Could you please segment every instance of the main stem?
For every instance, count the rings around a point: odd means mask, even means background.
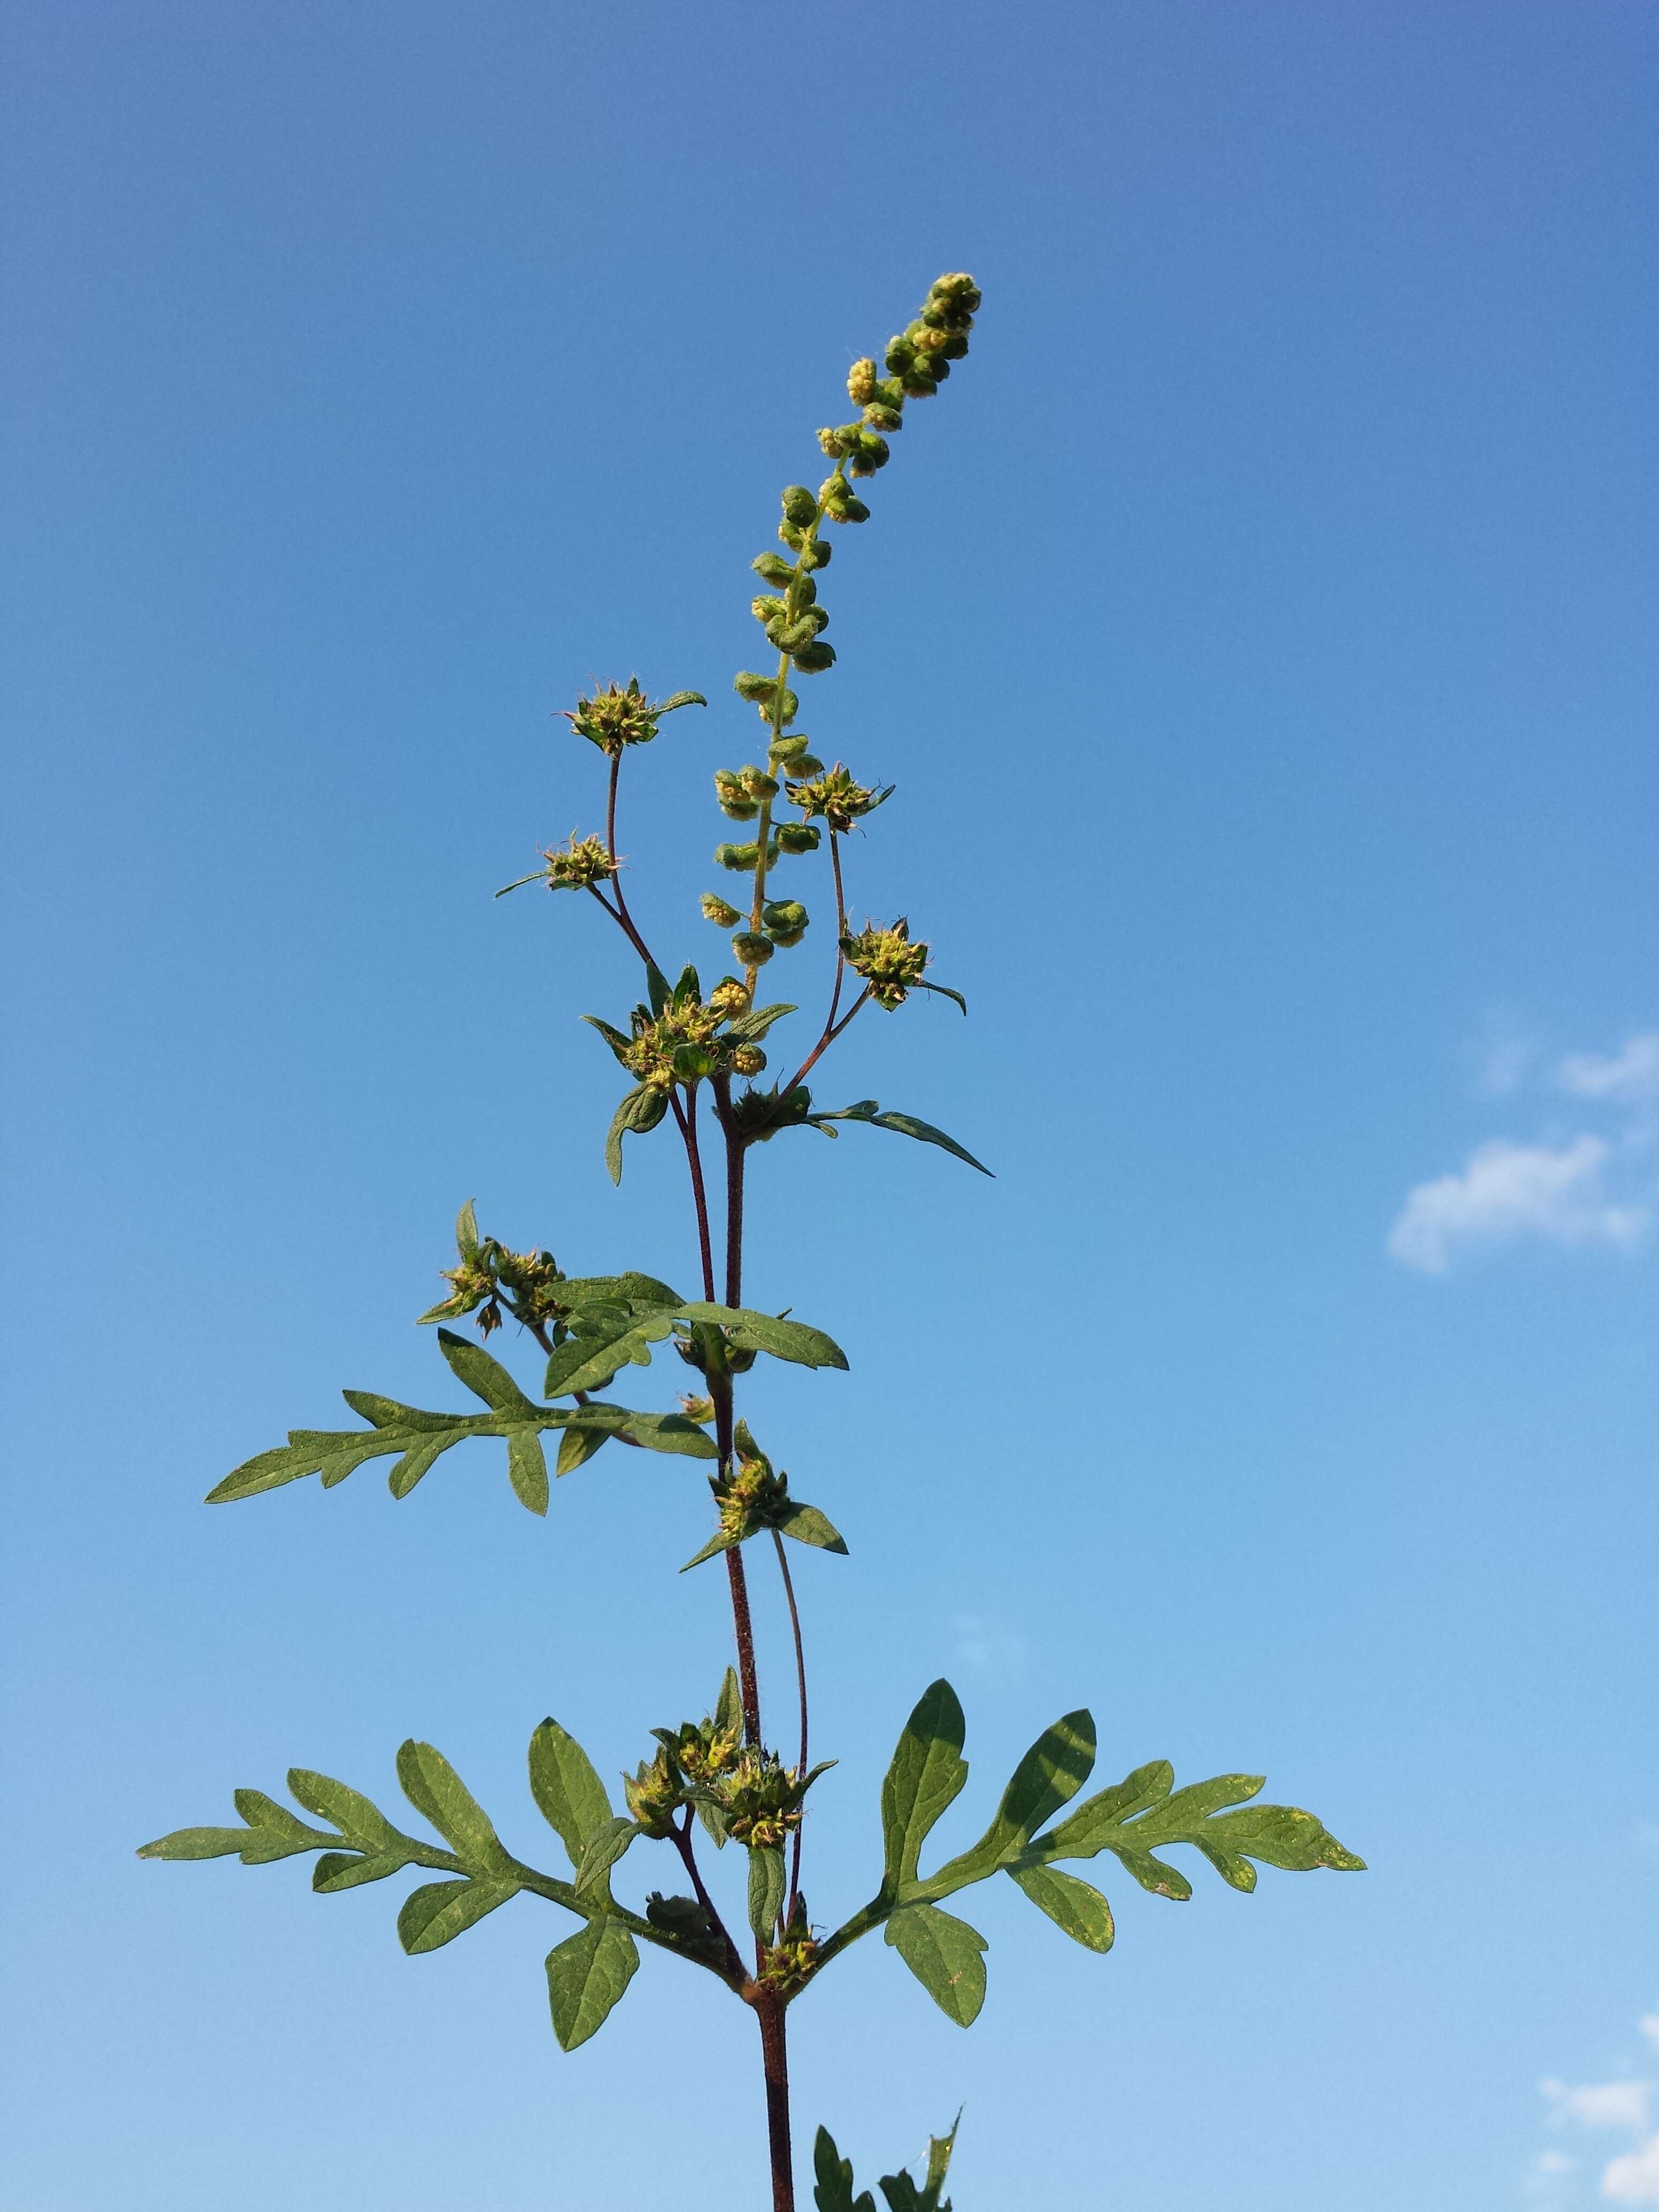
[[[766,2091],[769,2139],[771,2166],[773,2212],[795,2212],[791,2136],[785,2005],[775,1991],[761,1990],[754,2002],[760,2027]]]

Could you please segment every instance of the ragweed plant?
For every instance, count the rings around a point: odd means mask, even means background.
[[[917,991],[964,1000],[931,975],[933,951],[903,918],[854,927],[847,901],[844,848],[892,795],[839,760],[828,767],[799,724],[798,683],[834,665],[821,586],[838,533],[870,515],[857,486],[885,466],[910,402],[932,396],[966,355],[981,294],[969,276],[945,275],[883,357],[855,362],[848,380],[854,418],[818,434],[830,473],[783,490],[778,550],[760,554],[752,612],[775,659],[735,678],[765,728],[764,759],[714,771],[715,803],[746,835],[714,850],[731,886],[702,896],[702,916],[730,939],[731,969],[706,989],[695,963],[669,981],[629,902],[617,838],[623,763],[700,693],[651,700],[635,679],[580,699],[568,720],[604,760],[603,831],[572,834],[520,883],[586,893],[622,932],[642,965],[643,998],[622,1020],[586,1016],[627,1079],[605,1144],[611,1175],[621,1181],[624,1144],[672,1125],[688,1174],[698,1296],[640,1271],[568,1275],[546,1249],[512,1250],[462,1207],[447,1295],[426,1313],[445,1362],[481,1408],[469,1413],[421,1410],[369,1391],[343,1394],[364,1426],[296,1431],[226,1476],[210,1500],[241,1500],[314,1474],[331,1488],[371,1459],[389,1458],[392,1495],[404,1498],[453,1445],[477,1437],[503,1440],[514,1493],[538,1516],[550,1495],[544,1436],[556,1437],[556,1474],[568,1475],[610,1444],[684,1456],[708,1474],[714,1527],[687,1568],[723,1560],[734,1660],[706,1715],[649,1730],[653,1747],[622,1780],[620,1809],[575,1737],[550,1717],[530,1739],[529,1790],[569,1863],[552,1875],[515,1856],[440,1752],[410,1740],[396,1757],[402,1792],[438,1838],[404,1832],[356,1789],[307,1769],[287,1776],[297,1812],[253,1789],[235,1792],[236,1826],[186,1828],[143,1847],[147,1857],[265,1862],[316,1853],[313,1888],[328,1895],[416,1868],[428,1875],[404,1899],[397,1931],[410,1954],[434,1951],[513,1899],[541,1899],[578,1923],[545,1957],[554,2033],[568,2051],[592,2036],[631,1984],[643,1945],[720,1980],[758,2024],[774,2212],[794,2207],[787,2013],[851,1944],[877,1929],[949,2018],[965,2028],[984,2002],[986,1940],[945,1904],[1000,1874],[1071,1939],[1097,1953],[1113,1945],[1113,1915],[1103,1893],[1063,1865],[1109,1855],[1146,1891],[1184,1900],[1192,1886],[1161,1851],[1188,1844],[1236,1891],[1252,1891],[1260,1863],[1295,1871],[1361,1866],[1310,1813],[1256,1802],[1261,1778],[1232,1773],[1180,1789],[1161,1759],[1081,1798],[1096,1762],[1096,1724],[1080,1708],[1045,1728],[1017,1767],[979,1838],[923,1872],[923,1848],[968,1781],[962,1706],[944,1680],[926,1689],[904,1724],[880,1794],[882,1866],[869,1900],[839,1919],[813,1917],[803,1886],[811,1795],[832,1761],[811,1762],[808,1671],[787,1540],[831,1554],[848,1548],[823,1510],[802,1499],[736,1409],[741,1379],[761,1357],[815,1369],[845,1369],[843,1352],[822,1329],[743,1304],[745,1181],[754,1148],[787,1131],[858,1122],[933,1145],[986,1173],[963,1146],[930,1123],[872,1100],[823,1108],[806,1080],[866,1007],[896,1012]],[[805,878],[825,862],[834,916],[826,1007],[816,1032],[766,1081],[775,1029],[797,1006],[759,996],[763,970],[813,941]],[[793,1633],[790,1741],[768,1739],[748,1591],[750,1547],[780,1576]],[[609,1394],[665,1346],[697,1378],[676,1410],[637,1410]],[[879,2182],[890,2212],[939,2212],[955,2131],[932,2142],[923,2183],[902,2172]],[[812,2157],[818,2212],[875,2212],[822,2128]],[[511,1318],[542,1355],[540,1397],[453,1323],[469,1319],[485,1339]],[[652,1862],[630,1900],[617,1893],[623,1858]]]

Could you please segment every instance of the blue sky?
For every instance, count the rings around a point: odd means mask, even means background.
[[[804,1561],[825,1785],[810,1887],[816,1917],[867,1894],[892,1739],[937,1673],[969,1711],[966,1825],[1045,1722],[1086,1700],[1103,1774],[1164,1754],[1187,1779],[1238,1767],[1316,1810],[1371,1864],[1364,1877],[1267,1875],[1248,1900],[1206,1878],[1188,1905],[1108,1883],[1120,1916],[1104,1960],[1073,1949],[1010,1890],[970,1914],[990,1937],[991,1997],[965,2037],[890,1953],[864,1947],[795,2014],[797,2099],[875,2174],[964,2106],[962,2212],[1010,2203],[1416,2212],[1658,2203],[1659,1776],[1655,1771],[1654,15],[1641,5],[130,5],[14,9],[3,28],[9,1098],[14,1285],[7,1599],[13,2109],[0,2203],[17,2212],[684,2211],[760,2201],[750,2030],[652,1960],[604,2033],[571,2057],[547,2028],[541,1961],[556,1917],[522,1899],[432,1959],[405,1960],[395,1899],[313,1899],[301,1865],[157,1868],[131,1847],[293,1764],[344,1776],[385,1802],[407,1735],[436,1741],[526,1853],[541,1826],[523,1787],[523,1749],[555,1711],[609,1772],[700,1701],[726,1659],[717,1583],[672,1571],[701,1539],[696,1477],[612,1455],[562,1485],[544,1523],[515,1506],[499,1468],[459,1458],[400,1506],[374,1472],[210,1511],[202,1495],[287,1427],[331,1421],[341,1384],[457,1402],[427,1331],[451,1221],[475,1195],[487,1227],[568,1267],[689,1273],[687,1218],[665,1142],[637,1145],[618,1197],[599,1147],[617,1071],[579,1017],[633,995],[620,956],[576,902],[489,894],[596,814],[595,759],[552,717],[593,676],[696,687],[714,703],[667,723],[626,799],[633,897],[677,958],[715,954],[709,772],[752,757],[757,725],[728,690],[755,656],[746,564],[769,540],[781,483],[815,480],[848,363],[899,326],[942,269],[986,289],[972,358],[925,406],[825,583],[842,661],[803,714],[823,751],[899,789],[853,858],[855,910],[907,913],[973,1008],[871,1016],[826,1067],[823,1098],[877,1096],[949,1127],[998,1170],[995,1182],[869,1130],[781,1140],[758,1158],[750,1280],[848,1348],[850,1374],[757,1382],[756,1423],[853,1556]],[[824,988],[821,918],[788,978]]]

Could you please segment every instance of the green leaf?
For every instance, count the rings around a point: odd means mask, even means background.
[[[647,1414],[628,1413],[617,1429],[647,1449],[705,1460],[718,1459],[718,1446],[706,1431],[683,1414]]]
[[[399,1849],[376,1854],[326,1852],[320,1855],[313,1869],[312,1888],[319,1894],[331,1894],[381,1879],[399,1871],[411,1863],[406,1850]]]
[[[1172,1769],[1161,1760],[1138,1769],[1122,1783],[1092,1797],[1030,1848],[1042,1860],[1090,1857],[1110,1850],[1144,1888],[1179,1900],[1191,1896],[1191,1886],[1183,1875],[1153,1855],[1156,1850],[1183,1842],[1195,1846],[1232,1887],[1247,1893],[1256,1885],[1252,1859],[1293,1871],[1362,1871],[1364,1863],[1346,1849],[1315,1816],[1297,1808],[1256,1804],[1231,1811],[1263,1787],[1262,1777],[1228,1774],[1171,1793]]]
[[[747,1309],[727,1307],[701,1301],[684,1303],[678,1309],[679,1316],[693,1322],[719,1324],[738,1347],[763,1351],[785,1360],[811,1367],[848,1368],[847,1357],[826,1334],[805,1324]]]
[[[948,2170],[960,2121],[960,2112],[948,2135],[943,2138],[930,2138],[927,2190],[930,2212],[950,2212],[950,2207],[939,2203],[939,2199]]]
[[[406,1954],[419,1956],[441,1948],[518,1893],[516,1883],[464,1879],[422,1885],[410,1893],[399,1911],[397,1925],[399,1940]]]
[[[176,1831],[139,1847],[137,1855],[143,1858],[175,1861],[198,1861],[241,1853],[250,1837],[246,1826],[232,1828],[199,1826]]]
[[[463,1258],[471,1257],[478,1249],[480,1242],[474,1201],[468,1200],[460,1208],[458,1213],[455,1232],[458,1249]]]
[[[690,704],[706,707],[708,702],[705,697],[696,691],[688,690],[676,693],[655,706],[653,712],[658,717]]]
[[[836,1121],[857,1121],[939,1146],[988,1176],[993,1173],[962,1146],[934,1126],[915,1116],[895,1110],[881,1111],[876,1100],[866,1100],[843,1109],[815,1113],[805,1117],[811,1125],[821,1127]]]
[[[1046,1866],[1007,1869],[1011,1877],[1036,1905],[1069,1936],[1088,1948],[1102,1954],[1110,1948],[1114,1939],[1114,1921],[1108,1901],[1098,1891],[1078,1878]]]
[[[752,1042],[760,1041],[776,1021],[799,1010],[794,1005],[779,1003],[759,1008],[756,1008],[731,1020],[726,1026],[726,1036],[731,1042]]]
[[[722,1732],[740,1730],[743,1720],[740,1686],[736,1669],[728,1664],[725,1671],[711,1717],[716,1728]]]
[[[622,1177],[622,1139],[625,1133],[647,1133],[659,1124],[667,1112],[668,1092],[641,1083],[624,1095],[616,1111],[605,1142],[605,1160],[612,1182],[619,1186]]]
[[[549,1717],[534,1730],[529,1749],[530,1787],[538,1808],[560,1838],[573,1867],[580,1869],[584,1850],[590,1838],[615,1817],[605,1788],[583,1748],[557,1722]]]
[[[658,1279],[639,1272],[625,1272],[618,1275],[568,1279],[558,1285],[559,1301],[574,1308],[594,1304],[644,1309],[679,1306],[681,1300],[678,1291]]]
[[[775,1939],[784,1899],[785,1885],[784,1852],[781,1845],[750,1848],[749,1854],[747,1905],[749,1922],[752,1930],[763,1942],[769,1943]]]
[[[860,2192],[855,2199],[853,2194],[853,2168],[850,2161],[842,2160],[833,2138],[825,2128],[819,2126],[814,2142],[815,2203],[818,2212],[876,2212],[874,2200],[868,2191]]]
[[[610,1871],[629,1849],[641,1832],[638,1824],[627,1815],[613,1815],[602,1826],[591,1832],[585,1841],[577,1871],[575,1887],[580,1893],[607,1891]]]
[[[507,1431],[509,1479],[516,1496],[527,1510],[544,1516],[549,1504],[549,1482],[545,1460],[536,1428],[529,1425],[515,1425]]]
[[[567,1429],[561,1437],[556,1461],[555,1476],[562,1477],[575,1471],[594,1455],[608,1439],[608,1431],[572,1427]]]
[[[498,1413],[520,1419],[532,1417],[541,1410],[526,1395],[507,1370],[476,1343],[449,1330],[439,1328],[438,1343],[449,1366],[465,1387]]]
[[[621,1065],[627,1066],[627,1054],[631,1050],[634,1039],[600,1018],[585,1014],[580,1018],[597,1030],[604,1038]]]
[[[883,1892],[896,1899],[915,1881],[920,1850],[928,1833],[964,1786],[969,1769],[961,1755],[966,1727],[959,1701],[949,1682],[940,1678],[925,1692],[908,1719],[882,1786],[881,1806],[885,1853]]]
[[[895,1948],[948,2017],[964,2028],[976,2017],[985,1997],[986,1977],[982,1957],[987,1941],[965,1923],[927,1903],[903,1906],[886,1922],[885,1941]]]
[[[797,1500],[789,1504],[775,1524],[781,1533],[799,1542],[845,1555],[848,1547],[827,1518],[817,1508]]]
[[[1096,1733],[1091,1716],[1085,1708],[1065,1716],[1044,1731],[1022,1759],[1006,1788],[991,1826],[969,1851],[939,1871],[942,1879],[961,1875],[970,1880],[982,1877],[1018,1854],[1029,1843],[1035,1832],[1079,1789],[1092,1770],[1096,1753]]]
[[[965,1016],[968,1012],[967,1002],[962,994],[949,987],[943,986],[921,979],[918,979],[914,988],[919,988],[938,995],[942,995],[956,1003]]]
[[[1138,1768],[1119,1784],[1089,1798],[1045,1839],[1055,1857],[1088,1857],[1106,1847],[1106,1839],[1126,1821],[1170,1796],[1175,1772],[1168,1761],[1158,1760]]]
[[[632,1936],[619,1922],[605,1917],[590,1922],[581,1931],[556,1947],[547,1956],[546,1966],[554,2032],[562,2048],[568,2052],[596,2033],[625,1990],[638,1966],[638,1950]]]
[[[625,1364],[649,1365],[652,1355],[650,1346],[670,1334],[676,1309],[671,1307],[638,1313],[623,1309],[609,1310],[603,1319],[588,1320],[592,1309],[576,1308],[572,1323],[577,1333],[551,1352],[547,1365],[544,1391],[550,1398],[603,1389]]]
[[[367,1852],[390,1851],[407,1841],[367,1797],[342,1783],[313,1771],[291,1767],[287,1778],[290,1792],[306,1809],[331,1822],[350,1842]]]
[[[684,1573],[726,1551],[732,1549],[745,1540],[738,1532],[728,1532],[717,1528],[715,1533],[678,1571]]]
[[[486,1414],[441,1414],[408,1407],[378,1394],[348,1389],[342,1395],[371,1425],[368,1428],[340,1431],[292,1431],[288,1445],[258,1455],[232,1472],[209,1495],[209,1503],[234,1502],[315,1474],[330,1487],[373,1458],[398,1455],[389,1481],[394,1497],[406,1496],[441,1452],[472,1437],[501,1437],[511,1443],[515,1432],[562,1429],[629,1436],[645,1448],[707,1459],[717,1458],[716,1445],[703,1430],[681,1414],[642,1414],[602,1401],[575,1407],[541,1407],[526,1399],[504,1368],[465,1340],[441,1330],[446,1356],[464,1381],[492,1406]],[[521,1441],[517,1456],[526,1500],[538,1494],[533,1462]],[[595,1279],[648,1285],[653,1294],[672,1291],[650,1278]]]
[[[411,1803],[438,1830],[465,1864],[494,1873],[507,1871],[512,1865],[489,1820],[447,1759],[431,1745],[410,1739],[400,1746],[396,1762],[400,1785]]]

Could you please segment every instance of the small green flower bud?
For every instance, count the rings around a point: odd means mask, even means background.
[[[750,563],[751,568],[765,580],[785,587],[794,580],[795,569],[776,554],[768,551],[756,557]]]
[[[949,303],[955,309],[970,315],[977,313],[983,302],[981,289],[968,272],[951,272],[937,278],[930,289],[930,299]]]
[[[792,649],[792,659],[796,669],[804,675],[826,672],[835,662],[836,656],[835,648],[825,641],[813,641]]]
[[[757,596],[751,602],[751,613],[763,626],[786,612],[787,602],[782,597],[764,594]]]
[[[816,434],[823,452],[830,458],[840,458],[849,450],[840,430],[830,428],[821,428]]]
[[[915,349],[906,337],[900,335],[890,340],[884,358],[885,366],[891,375],[902,379],[915,365]]]
[[[833,548],[827,541],[814,538],[801,547],[799,565],[802,570],[820,570],[828,567],[832,557]]]
[[[876,362],[866,356],[856,362],[849,371],[847,387],[849,398],[854,404],[862,406],[868,402],[877,379]]]
[[[743,918],[739,911],[715,894],[707,893],[702,896],[700,902],[702,911],[706,919],[721,928],[729,929],[735,927]]]
[[[749,1011],[751,1004],[750,995],[745,985],[732,976],[723,979],[710,994],[707,1005],[722,1019],[733,1018]],[[742,916],[733,914],[732,921],[740,921]]]
[[[776,688],[776,678],[755,672],[740,672],[734,679],[734,690],[743,697],[763,707],[769,705]]]
[[[774,765],[790,765],[797,762],[808,750],[811,741],[806,733],[795,732],[775,738],[769,750],[769,758]]]
[[[804,906],[797,900],[766,903],[762,909],[767,933],[775,945],[787,949],[799,943],[809,925],[810,918]]]
[[[817,502],[807,487],[797,484],[787,487],[782,495],[783,512],[787,520],[799,528],[809,527],[817,519]]]
[[[777,827],[776,842],[781,852],[792,854],[798,854],[817,848],[821,840],[821,834],[815,823],[781,823]]]
[[[732,1064],[736,1072],[746,1077],[751,1077],[762,1073],[767,1064],[767,1054],[759,1046],[753,1044],[743,1044],[736,1048],[732,1055]]]
[[[951,334],[945,347],[938,350],[933,357],[938,362],[946,362],[961,359],[966,356],[969,349],[967,336],[958,331]]]
[[[682,1395],[679,1401],[684,1418],[703,1426],[714,1420],[715,1411],[712,1399],[707,1396],[696,1396]]]
[[[863,419],[865,423],[870,429],[877,432],[895,433],[902,428],[902,416],[896,406],[882,402],[871,404],[865,408]]]
[[[804,607],[815,604],[817,597],[817,586],[811,573],[802,573],[793,586],[794,602],[798,606]]]
[[[778,779],[763,769],[751,764],[744,767],[740,772],[741,784],[745,793],[757,802],[775,796],[780,787]]]
[[[732,945],[734,956],[745,969],[763,965],[772,957],[774,947],[765,936],[753,931],[744,931],[732,938]]]
[[[725,843],[715,848],[714,857],[717,864],[734,872],[752,872],[759,861],[759,849],[757,841],[745,844]]]
[[[832,517],[839,523],[860,524],[868,520],[871,513],[867,504],[855,496],[850,496],[842,503],[839,511]]]
[[[890,457],[890,450],[885,439],[872,430],[860,432],[859,448],[849,460],[849,471],[855,476],[867,476],[884,466]]]
[[[754,819],[759,811],[757,800],[747,790],[739,775],[735,772],[725,769],[715,772],[714,779],[718,801],[723,811],[732,819],[740,821]]]

